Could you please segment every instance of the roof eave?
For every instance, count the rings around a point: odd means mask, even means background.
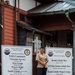
[[[75,8],[71,8],[73,9],[64,10],[58,11],[47,12],[43,12],[33,13],[28,13],[28,16],[36,16],[49,15],[54,15],[61,14],[65,14],[66,12],[71,13],[75,12]]]
[[[29,26],[26,24],[22,24],[21,22],[17,21],[16,23],[17,25],[30,31],[34,31],[39,33],[51,36],[53,34],[48,33],[44,31],[42,31],[33,27]]]

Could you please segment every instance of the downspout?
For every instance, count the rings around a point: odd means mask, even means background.
[[[18,0],[18,10],[20,7],[20,0]]]
[[[72,65],[73,69],[72,67],[73,71],[72,69],[72,75],[75,75],[75,24],[71,19],[69,15],[69,12],[66,12],[65,14],[68,20],[72,23],[73,33],[73,50],[72,48],[73,56],[73,60],[72,64],[73,63]]]
[[[67,18],[72,24],[73,26],[74,22],[70,19],[69,14],[69,12],[65,12],[65,14]]]
[[[1,22],[0,27],[0,52],[1,54],[1,50],[2,40],[3,40],[2,37],[2,32],[3,26]]]
[[[2,27],[3,29],[2,20],[2,6],[0,4],[0,49],[1,51],[2,39]]]
[[[37,1],[35,1],[35,7],[37,7]]]
[[[2,64],[1,57],[1,51],[2,39],[2,28],[0,23],[0,71],[1,75],[2,75],[1,69],[2,71],[1,62]]]
[[[17,34],[16,29],[16,0],[15,0],[14,4],[15,2],[14,11],[15,9],[14,14],[14,45],[16,45],[17,41],[17,40],[16,36],[17,38],[16,32]]]
[[[2,32],[3,34],[3,14],[4,8],[1,4],[0,6],[0,21],[1,19],[0,24],[0,69],[1,75],[2,75],[2,70],[1,72],[2,68],[2,64],[1,64],[2,62],[1,59],[2,61],[1,57],[2,59],[1,54],[1,47],[3,40],[2,42],[3,38],[2,36],[3,36]]]

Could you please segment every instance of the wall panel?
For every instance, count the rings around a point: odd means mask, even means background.
[[[3,44],[8,45],[13,45],[14,43],[14,35],[13,37],[14,33],[14,10],[10,8],[6,7],[4,7],[4,27],[2,28],[4,28],[3,32],[4,34],[3,35],[4,39],[3,40]]]

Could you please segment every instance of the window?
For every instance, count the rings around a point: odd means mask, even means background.
[[[17,30],[18,28],[17,33],[18,31],[18,39],[17,42],[18,40],[18,45],[26,45],[26,30],[21,28],[21,27],[18,26]]]
[[[26,46],[33,46],[32,40],[33,42],[33,36],[31,32],[27,32],[26,42]]]
[[[27,30],[22,28],[23,27],[18,26],[17,31],[18,35],[17,39],[18,37],[18,45],[31,46],[33,46],[32,40],[33,42],[33,37],[32,33]]]
[[[57,42],[58,32],[56,31],[50,31],[48,32],[53,35],[49,36],[46,36],[46,46],[49,47],[56,47],[57,46]]]
[[[69,30],[67,32],[67,47],[72,47],[73,45],[73,31]]]
[[[20,21],[26,22],[25,21],[25,15],[24,14],[20,14]]]
[[[40,34],[36,34],[36,32],[33,36],[32,32],[26,29],[19,26],[18,25],[17,31],[18,37],[16,38],[18,38],[17,42],[18,40],[18,45],[27,46],[32,46],[33,47],[33,51],[39,50],[40,46],[41,48],[41,35]],[[36,43],[37,42],[33,43],[35,42],[32,42],[36,40],[37,37],[39,39],[36,41],[40,41],[40,43],[39,43],[37,48]]]

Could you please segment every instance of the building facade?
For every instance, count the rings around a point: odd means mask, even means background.
[[[36,53],[35,55],[36,49],[35,44],[33,42],[36,38],[37,36],[39,41],[40,39],[41,43],[41,46],[56,47],[66,47],[73,48],[73,24],[75,19],[74,14],[75,16],[75,6],[71,4],[67,3],[63,1],[60,1],[60,2],[56,0],[47,0],[47,2],[46,2],[43,0],[19,0],[15,1],[15,0],[14,1],[10,0],[11,1],[7,0],[1,0],[0,3],[0,36],[1,34],[0,39],[0,45],[15,45],[32,46],[33,48],[33,75],[36,75],[36,63],[38,63],[35,60]],[[10,1],[8,2],[5,1]],[[63,6],[68,6],[66,7]]]

